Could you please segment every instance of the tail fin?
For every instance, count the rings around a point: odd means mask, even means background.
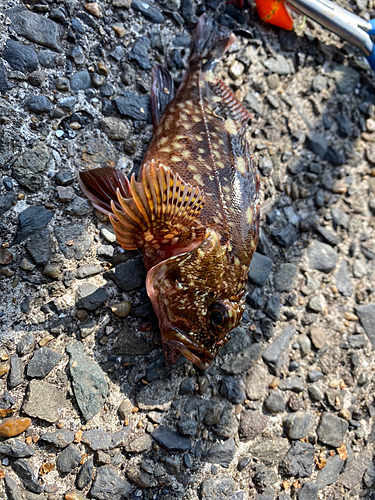
[[[218,24],[215,20],[207,16],[207,14],[203,14],[199,19],[199,20],[194,33],[191,46],[191,53],[189,61],[190,65],[199,64],[203,59],[207,59],[202,66],[202,71],[207,71],[212,70],[217,63],[229,48],[236,40],[235,35],[227,28]]]
[[[121,211],[121,206],[118,201],[117,190],[118,189],[123,197],[126,198],[130,197],[130,187],[128,179],[122,172],[111,167],[104,167],[90,170],[79,173],[79,180],[80,186],[83,192],[89,199],[96,209],[108,215],[112,214],[111,201],[113,201],[116,207]]]

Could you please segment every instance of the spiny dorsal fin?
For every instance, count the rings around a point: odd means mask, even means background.
[[[118,241],[123,248],[129,250],[146,247],[155,247],[164,244],[171,244],[186,228],[190,226],[200,213],[205,201],[204,195],[200,189],[184,182],[178,174],[160,164],[157,166],[153,160],[145,166],[144,164],[141,182],[136,182],[134,173],[130,181],[130,197],[124,198],[118,189],[117,196],[121,209],[117,208],[112,201],[112,213],[110,218]]]
[[[151,107],[153,126],[155,130],[161,117],[170,101],[173,99],[174,93],[174,85],[172,77],[167,69],[157,63],[153,68],[152,73],[153,81],[151,89]]]

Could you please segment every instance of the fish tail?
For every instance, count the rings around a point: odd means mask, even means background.
[[[227,28],[218,24],[215,20],[205,14],[203,14],[199,19],[193,37],[191,47],[191,53],[189,61],[191,67],[198,64],[204,72],[212,70],[228,49],[236,41],[235,35]]]

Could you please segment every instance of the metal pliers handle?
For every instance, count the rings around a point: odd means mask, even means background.
[[[311,18],[320,24],[333,32],[351,44],[362,50],[367,58],[371,67],[375,72],[375,48],[370,36],[375,34],[375,19],[368,21],[340,7],[329,0],[287,0],[287,3],[303,14]]]

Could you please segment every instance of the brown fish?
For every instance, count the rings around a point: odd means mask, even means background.
[[[129,182],[123,173],[111,168],[94,169],[80,174],[81,187],[96,208],[109,215],[118,243],[126,250],[142,249],[147,272],[147,291],[158,319],[167,363],[174,363],[181,353],[199,367],[205,370],[229,338],[229,332],[239,324],[244,310],[246,286],[249,265],[257,244],[259,231],[259,181],[245,136],[249,113],[222,82],[212,74],[215,65],[235,40],[234,34],[204,14],[199,20],[193,37],[188,71],[173,99],[173,81],[168,72],[161,66],[154,67],[151,100],[154,128],[154,136],[144,159],[136,182],[134,174]]]

